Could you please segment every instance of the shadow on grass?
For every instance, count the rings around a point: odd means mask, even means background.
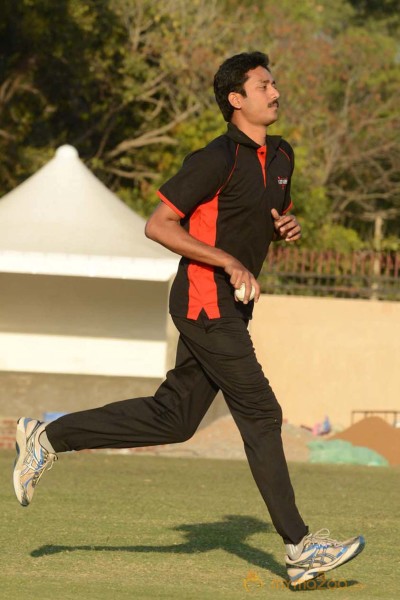
[[[183,553],[190,554],[208,552],[212,550],[221,549],[236,556],[257,567],[271,572],[280,577],[286,577],[286,570],[283,563],[278,563],[271,554],[248,544],[245,539],[257,533],[267,533],[276,535],[272,526],[256,518],[247,516],[228,515],[221,521],[212,523],[184,524],[172,528],[176,531],[183,532],[186,539],[184,543],[163,546],[151,545],[120,546],[102,545],[86,545],[74,546],[46,545],[32,551],[31,556],[35,558],[64,552],[79,551],[114,551],[140,553],[164,553],[179,554]]]
[[[32,551],[31,556],[35,558],[73,551],[104,552],[159,553],[184,554],[191,554],[208,552],[212,550],[221,549],[242,559],[247,563],[275,575],[275,579],[270,581],[271,589],[288,589],[293,592],[340,589],[365,587],[357,580],[335,579],[327,579],[323,573],[318,579],[306,582],[297,588],[290,587],[284,562],[278,563],[271,554],[253,546],[246,542],[247,538],[257,533],[277,534],[272,526],[256,518],[248,516],[226,515],[224,520],[212,523],[183,524],[173,528],[173,530],[183,532],[186,541],[180,544],[161,546],[144,545],[126,546],[98,545],[79,545],[75,546],[57,545],[45,545]],[[249,583],[251,586],[253,573],[249,571]],[[256,575],[258,582],[266,584]]]

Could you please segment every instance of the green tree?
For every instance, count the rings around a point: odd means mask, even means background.
[[[53,3],[46,0],[4,0],[4,17],[0,25],[2,45],[0,107],[1,152],[6,158],[2,165],[1,182],[3,192],[15,185],[51,155],[57,145],[68,142],[76,145],[85,156],[94,150],[115,108],[115,104],[110,97],[112,89],[118,88],[118,69],[122,59],[118,48],[123,42],[124,32],[117,19],[106,3],[90,0],[84,3],[74,0],[59,0]]]
[[[160,149],[177,147],[176,131],[188,118],[199,115],[212,99],[210,82],[224,52],[224,48],[240,29],[240,23],[233,25],[225,20],[221,4],[216,1],[194,0],[190,3],[173,0],[117,0],[99,1],[61,0],[53,4],[47,0],[5,0],[5,17],[1,24],[2,42],[2,85],[0,97],[0,143],[3,156],[7,157],[2,166],[0,186],[4,194],[51,156],[57,144],[70,143],[77,147],[81,156],[107,185],[124,193],[125,197],[138,202],[145,195],[148,185],[159,177]]]
[[[297,163],[294,182],[294,195],[299,215],[303,222],[305,242],[313,246],[336,246],[340,249],[351,246],[360,247],[361,235],[373,242],[376,218],[395,222],[399,214],[400,143],[398,134],[400,122],[396,93],[400,82],[396,42],[385,33],[352,26],[351,19],[345,28],[340,29],[340,15],[334,20],[331,9],[329,22],[323,23],[321,15],[325,10],[323,3],[313,4],[320,7],[317,26],[317,18],[290,19],[285,6],[280,5],[268,13],[270,28],[274,38],[273,55],[280,57],[274,69],[281,93],[282,117],[277,126],[296,147]],[[353,227],[353,234],[343,237],[344,227]],[[364,227],[363,222],[371,223],[368,229]]]
[[[184,156],[224,131],[225,126],[212,96],[212,76],[225,57],[246,50],[257,49],[267,52],[281,93],[281,117],[269,132],[283,134],[295,148],[297,161],[292,191],[297,213],[303,224],[305,245],[343,249],[357,248],[381,237],[380,244],[395,247],[400,223],[399,188],[400,143],[397,93],[400,81],[396,32],[396,3],[391,0],[326,0],[282,1],[218,0],[56,0],[4,0],[0,32],[0,195],[13,188],[52,156],[57,145],[70,142],[99,177],[133,207],[147,215],[156,202],[156,187],[178,168]]]
[[[400,23],[400,16],[398,0],[350,0],[350,4],[354,7],[355,11],[354,21],[359,25],[365,25],[366,21],[368,21],[371,27],[382,26],[390,32],[394,34],[399,31]]]

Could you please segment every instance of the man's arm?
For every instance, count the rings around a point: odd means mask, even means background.
[[[260,287],[252,273],[246,269],[242,263],[224,251],[204,243],[191,236],[180,224],[180,216],[167,205],[161,202],[150,217],[146,224],[145,233],[148,238],[159,243],[174,252],[184,257],[213,266],[222,267],[230,277],[230,281],[235,289],[239,289],[242,283],[245,283],[246,289],[244,304],[248,303],[252,284],[255,289],[255,303],[260,297]]]

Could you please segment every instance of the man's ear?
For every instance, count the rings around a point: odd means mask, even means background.
[[[233,107],[233,108],[238,109],[242,108],[241,107],[241,95],[236,92],[230,92],[228,96],[228,100]]]

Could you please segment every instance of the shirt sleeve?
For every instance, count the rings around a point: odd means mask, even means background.
[[[203,149],[190,154],[186,157],[181,168],[175,175],[162,185],[158,191],[158,195],[162,201],[175,211],[182,219],[194,210],[197,205],[214,197],[227,179],[227,164],[222,152],[213,150]]]
[[[285,195],[283,207],[282,214],[285,214],[291,210],[294,206],[291,195],[291,182],[295,164],[294,152],[291,146],[286,141],[285,147],[285,151],[289,158],[291,165],[291,171],[290,175],[285,191]]]

